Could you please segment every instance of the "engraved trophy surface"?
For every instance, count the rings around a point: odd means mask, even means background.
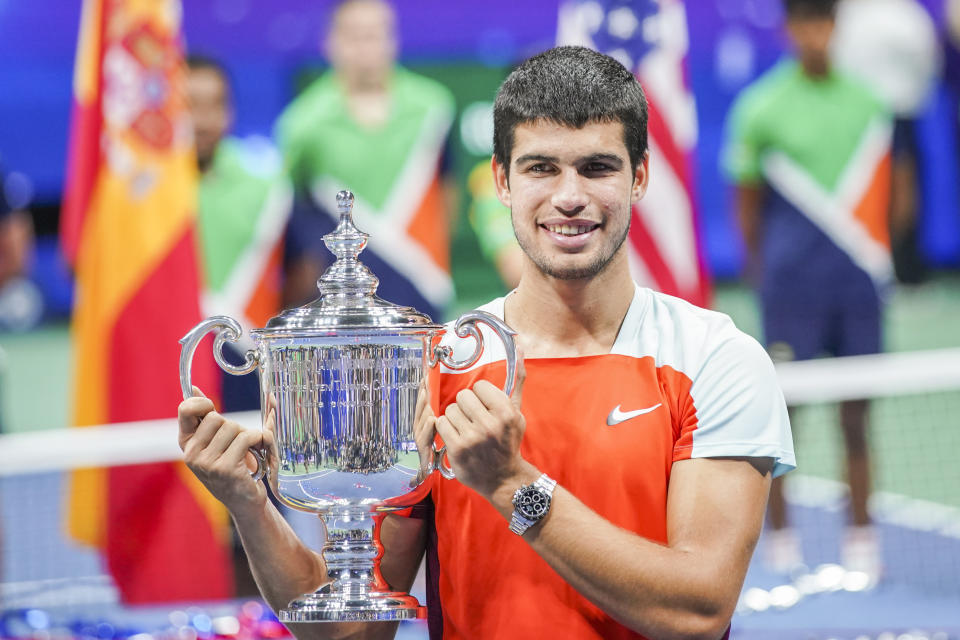
[[[321,515],[328,535],[322,552],[330,582],[314,593],[297,598],[279,613],[282,622],[312,622],[358,620],[396,620],[423,616],[423,609],[412,595],[390,590],[379,573],[378,514],[412,506],[422,498],[414,489],[424,476],[414,436],[414,415],[421,382],[439,364],[454,370],[471,367],[481,356],[485,344],[477,323],[485,325],[504,343],[507,367],[506,394],[512,393],[516,375],[515,333],[494,315],[477,310],[463,315],[454,323],[457,337],[474,339],[476,347],[467,359],[454,361],[452,348],[440,343],[447,329],[413,308],[394,305],[375,296],[378,280],[358,258],[369,237],[355,228],[352,219],[353,194],[343,190],[336,195],[340,218],[337,228],[323,239],[337,259],[317,281],[321,297],[303,307],[285,310],[261,328],[250,331],[256,348],[247,352],[244,365],[234,366],[222,357],[223,344],[240,338],[241,326],[234,319],[220,315],[201,322],[181,340],[180,379],[185,399],[191,395],[190,368],[194,351],[203,335],[215,330],[214,356],[221,368],[235,375],[259,371],[262,425],[276,432],[277,451],[253,452],[258,459],[257,479],[265,475],[278,499],[296,509]],[[443,464],[443,449],[424,452],[429,468],[451,479],[454,473]]]

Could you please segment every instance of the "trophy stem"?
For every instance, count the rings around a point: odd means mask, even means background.
[[[353,595],[365,592],[372,588],[385,587],[382,578],[379,574],[378,561],[382,554],[382,547],[377,536],[377,525],[372,513],[363,509],[345,509],[334,511],[323,516],[326,532],[326,542],[323,548],[323,556],[331,583],[331,591]]]
[[[315,592],[292,601],[279,615],[281,622],[384,621],[409,619],[424,617],[425,611],[414,597],[406,593],[391,591],[379,572],[379,562],[383,550],[379,540],[379,518],[367,507],[347,506],[335,507],[322,515],[328,537],[322,551],[330,582]]]

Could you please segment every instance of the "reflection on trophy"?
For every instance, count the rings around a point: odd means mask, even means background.
[[[441,343],[446,329],[415,309],[392,304],[375,296],[378,280],[358,259],[369,237],[355,228],[352,219],[353,194],[344,190],[336,195],[340,218],[337,228],[323,239],[337,259],[319,279],[320,298],[302,307],[283,311],[264,327],[250,332],[257,348],[246,353],[245,364],[236,367],[222,358],[223,343],[237,341],[242,330],[235,319],[219,315],[200,323],[181,340],[180,378],[185,398],[191,396],[190,367],[195,347],[206,333],[215,330],[214,355],[221,368],[239,376],[259,369],[263,428],[275,429],[277,448],[265,458],[259,451],[256,479],[266,475],[276,496],[290,507],[322,515],[328,535],[322,553],[331,582],[314,592],[293,600],[279,615],[282,622],[398,620],[419,617],[423,609],[412,595],[389,590],[379,573],[380,546],[377,515],[411,506],[422,498],[412,489],[434,469],[450,479],[453,471],[444,464],[443,449],[419,452],[414,437],[414,415],[421,382],[439,364],[455,371],[472,366],[483,353],[483,339],[477,323],[485,324],[503,341],[507,357],[506,393],[512,393],[516,372],[515,333],[494,315],[478,311],[463,314],[454,325],[457,336],[476,340],[472,356],[455,361],[452,347]]]

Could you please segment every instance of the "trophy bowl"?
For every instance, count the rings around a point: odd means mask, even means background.
[[[450,479],[455,475],[444,463],[443,448],[419,452],[413,432],[418,393],[428,393],[427,377],[438,372],[438,364],[456,371],[476,364],[485,346],[479,325],[487,325],[502,342],[506,353],[507,374],[504,391],[512,394],[516,376],[515,334],[503,321],[488,313],[474,310],[459,317],[453,326],[457,337],[475,340],[473,353],[456,361],[447,328],[412,308],[394,305],[375,296],[378,280],[358,259],[369,237],[356,229],[352,220],[353,194],[344,190],[336,195],[340,218],[337,228],[323,239],[337,259],[318,280],[321,297],[303,307],[283,311],[261,328],[250,331],[255,348],[246,352],[243,365],[233,365],[222,357],[223,344],[239,340],[242,328],[235,319],[217,315],[198,324],[181,340],[180,377],[184,398],[192,396],[190,366],[198,343],[208,332],[215,331],[214,358],[226,372],[240,376],[257,370],[260,381],[262,427],[274,430],[277,448],[268,455],[254,450],[258,465],[254,478],[266,477],[275,496],[289,507],[320,515],[327,530],[322,554],[330,581],[315,592],[295,599],[278,614],[281,622],[378,621],[422,617],[424,609],[411,594],[391,590],[378,571],[382,553],[378,523],[385,513],[414,506],[425,492],[415,490],[433,470]]]

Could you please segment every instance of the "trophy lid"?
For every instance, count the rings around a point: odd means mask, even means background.
[[[357,258],[368,242],[369,235],[358,230],[352,220],[354,194],[345,190],[337,193],[337,204],[340,217],[336,229],[323,237],[326,246],[336,257],[336,261],[324,272],[317,282],[321,297],[303,306],[285,310],[268,321],[265,328],[254,332],[262,334],[321,331],[341,329],[357,330],[370,329],[437,329],[441,325],[434,324],[430,317],[413,308],[393,304],[376,296],[379,279]]]

